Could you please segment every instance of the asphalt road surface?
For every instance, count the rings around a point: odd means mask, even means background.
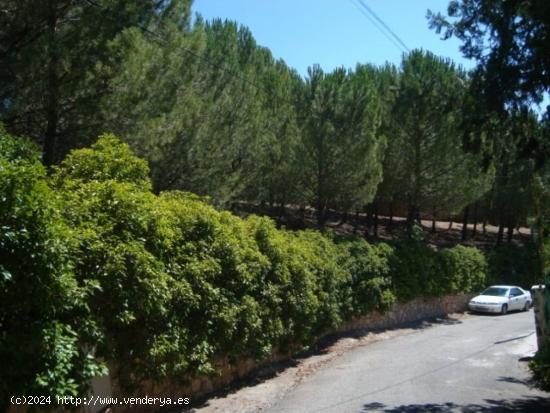
[[[533,310],[528,312],[510,313],[504,316],[494,315],[475,315],[448,320],[417,332],[351,349],[307,377],[276,402],[261,412],[277,413],[290,412],[339,412],[511,412],[550,412],[550,394],[534,389],[529,382],[530,375],[525,358],[536,351]]]

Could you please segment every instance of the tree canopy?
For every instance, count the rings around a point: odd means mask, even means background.
[[[550,12],[546,0],[454,0],[449,3],[446,16],[429,12],[430,25],[439,33],[443,33],[444,38],[455,37],[462,41],[461,50],[466,57],[474,59],[479,63],[474,74],[486,103],[490,104],[491,110],[502,110],[506,104],[540,103],[550,90]]]

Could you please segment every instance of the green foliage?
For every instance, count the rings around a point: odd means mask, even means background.
[[[541,102],[550,85],[548,57],[550,50],[547,40],[550,27],[550,15],[545,0],[536,0],[512,2],[503,1],[495,2],[488,0],[454,0],[449,2],[446,16],[429,12],[430,26],[438,33],[442,33],[445,39],[455,37],[461,41],[460,49],[466,57],[475,59],[479,63],[474,73],[480,84],[479,98],[484,98],[490,109],[502,109],[505,103],[511,104]]]
[[[151,189],[149,174],[149,168],[146,161],[135,157],[127,144],[123,143],[112,134],[104,134],[88,149],[80,149],[69,154],[57,169],[55,180],[62,182],[66,180],[75,180],[81,183],[88,183],[94,181],[114,180],[118,182],[128,182],[136,185],[142,190],[146,191]]]
[[[432,214],[440,214],[457,213],[488,191],[493,179],[494,171],[481,169],[481,157],[464,151],[462,143],[463,134],[462,121],[468,79],[464,71],[450,61],[421,50],[414,50],[403,58],[397,84],[397,93],[393,102],[393,110],[391,114],[395,123],[386,129],[389,136],[384,172],[393,188],[383,186],[381,195],[387,199],[399,197],[407,202],[409,226],[421,211],[428,211]]]
[[[9,395],[24,394],[77,395],[84,390],[87,379],[101,372],[103,367],[81,347],[77,335],[88,326],[88,319],[83,315],[85,308],[84,301],[87,291],[75,281],[71,250],[76,240],[73,233],[62,219],[59,212],[62,208],[53,192],[47,185],[44,168],[40,163],[38,150],[28,141],[14,138],[0,130],[0,350],[0,364],[2,368],[2,376],[0,380],[0,401],[9,400]]]
[[[301,93],[300,112],[300,120],[302,131],[297,158],[302,170],[302,188],[308,201],[317,208],[319,224],[324,225],[326,210],[332,207],[347,211],[354,207],[361,207],[373,199],[377,186],[382,178],[382,156],[385,145],[385,137],[377,133],[381,122],[380,98],[374,84],[375,69],[367,66],[358,66],[355,72],[339,68],[326,75],[319,66],[313,66],[308,73],[308,77]]]
[[[392,260],[392,280],[396,295],[399,300],[407,301],[418,296],[427,296],[438,295],[441,287],[436,283],[438,266],[437,263],[437,252],[425,244],[413,241],[403,242],[396,246],[396,252]]]
[[[521,286],[522,288],[529,289],[538,282],[537,277],[537,268],[538,256],[535,244],[529,243],[522,245],[508,243],[497,247],[488,254],[488,261],[489,267],[488,282],[491,284],[509,284]]]
[[[267,318],[270,334],[278,339],[274,342],[284,346],[310,343],[313,338],[342,321],[342,309],[348,304],[349,298],[343,295],[347,274],[338,264],[340,251],[329,239],[317,232],[307,231],[298,233],[276,230],[272,221],[264,218],[250,217],[248,221],[257,244],[262,254],[269,259],[268,271],[264,276],[262,287],[263,304],[270,313]]]
[[[129,376],[158,378],[164,376],[173,362],[174,368],[181,365],[181,357],[175,357],[178,341],[170,342],[167,337],[166,325],[170,319],[169,310],[173,291],[182,292],[182,287],[176,288],[166,269],[162,256],[173,232],[167,228],[169,224],[159,209],[157,199],[150,191],[151,186],[147,164],[133,155],[127,146],[112,136],[104,135],[91,148],[73,151],[57,169],[52,179],[62,206],[63,217],[77,234],[78,245],[72,250],[75,276],[79,283],[89,287],[91,292],[87,299],[87,306],[95,327],[86,338],[97,347],[97,354],[107,360],[117,360],[119,378],[123,386],[132,384]]]
[[[418,296],[438,296],[461,292],[475,292],[485,285],[485,279],[487,271],[487,265],[485,257],[477,248],[458,246],[449,249],[438,251],[423,243],[412,241],[406,241],[398,245],[392,261],[392,277],[396,294],[399,300],[408,300]]]
[[[458,245],[440,252],[440,268],[442,281],[445,285],[444,289],[445,293],[474,292],[479,291],[485,286],[488,267],[486,259],[483,253],[476,248]]]
[[[534,379],[535,381],[543,390],[550,391],[550,343],[547,343],[545,347],[537,352],[533,360],[529,361],[529,366],[533,373]]]
[[[104,69],[109,79],[110,93],[101,100],[101,114],[106,128],[124,138],[140,156],[147,160],[152,170],[152,179],[156,189],[191,187],[194,161],[187,156],[197,130],[203,123],[197,121],[205,107],[201,103],[205,98],[202,94],[199,61],[196,56],[204,53],[204,36],[199,32],[189,32],[187,25],[179,20],[186,13],[169,13],[161,16],[156,24],[149,28],[159,34],[153,38],[137,27],[126,30],[110,43],[111,61]],[[182,53],[184,49],[193,53]]]
[[[0,194],[2,198],[0,246],[1,257],[0,278],[1,310],[0,361],[20,373],[0,383],[2,394],[33,392],[73,394],[83,390],[89,378],[102,372],[101,360],[118,369],[112,372],[121,386],[130,389],[145,380],[183,380],[198,374],[215,374],[214,360],[218,357],[265,359],[276,349],[295,349],[308,344],[346,319],[376,310],[386,311],[397,298],[404,300],[419,295],[435,295],[472,289],[483,279],[484,261],[477,250],[460,247],[439,253],[419,244],[400,245],[395,249],[386,244],[371,245],[362,239],[335,240],[331,235],[314,231],[295,232],[277,229],[270,219],[252,216],[244,220],[210,206],[196,195],[175,191],[152,194],[147,165],[133,155],[128,146],[108,134],[90,148],[73,151],[48,180],[30,143],[3,136],[0,163]]]
[[[74,2],[70,0],[61,0],[53,2],[37,2],[30,0],[3,0],[0,18],[0,91],[0,121],[5,121],[9,131],[31,137],[44,144],[44,160],[48,164],[60,161],[69,149],[82,146],[104,128],[98,115],[102,97],[111,92],[105,83],[112,77],[103,67],[109,64],[111,53],[109,43],[128,27],[146,26],[173,3],[185,4],[190,10],[190,1],[181,0],[167,1],[145,0],[137,2],[132,0],[99,0],[91,2]]]
[[[387,244],[382,243],[375,245],[369,244],[362,239],[355,239],[350,241],[346,241],[340,244],[345,253],[344,264],[344,268],[348,273],[350,278],[349,289],[352,298],[351,309],[352,315],[364,315],[371,311],[376,310],[382,311],[389,309],[395,300],[395,298],[392,288],[390,262],[394,253],[394,249]]]
[[[195,196],[179,192],[167,192],[158,197],[150,193],[144,165],[128,151],[128,146],[107,135],[89,149],[73,151],[57,170],[52,180],[64,205],[63,215],[78,235],[79,244],[75,252],[75,275],[81,284],[90,286],[92,290],[87,302],[94,319],[98,354],[122,367],[117,373],[122,384],[129,386],[137,379],[159,379],[213,371],[212,360],[215,355],[266,357],[275,346],[298,345],[311,342],[313,338],[342,321],[341,287],[347,275],[338,265],[339,251],[329,239],[315,232],[294,233],[276,230],[271,220],[254,218],[244,221],[226,212],[219,212]],[[86,179],[88,170],[94,179]]]

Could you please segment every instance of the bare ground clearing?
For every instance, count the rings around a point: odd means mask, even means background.
[[[326,227],[342,235],[349,235],[354,234],[364,236],[369,242],[392,241],[401,238],[406,230],[406,218],[399,217],[378,216],[376,223],[364,213],[350,213],[344,218],[343,214],[336,211],[329,211]],[[435,233],[431,231],[433,223],[431,219],[421,219],[421,225],[426,242],[439,247],[447,247],[459,244],[479,247],[484,250],[492,249],[497,243],[499,227],[487,223],[484,228],[482,222],[476,223],[474,232],[474,223],[467,224],[467,241],[462,241],[463,222],[439,220],[435,222]],[[275,220],[279,226],[283,226],[292,229],[318,228],[314,208],[306,208],[302,217],[298,207],[287,206],[283,209],[277,207],[271,208],[267,206],[256,205],[245,203],[239,203],[234,207],[234,212],[242,216],[253,214],[269,216]],[[520,227],[513,230],[511,241],[515,242],[524,243],[531,239],[531,230],[526,227]],[[506,244],[508,238],[507,229],[505,229],[502,242]]]

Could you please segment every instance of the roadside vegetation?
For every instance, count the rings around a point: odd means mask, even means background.
[[[145,380],[183,380],[199,374],[216,373],[214,361],[219,356],[267,358],[274,350],[298,350],[349,318],[388,309],[395,300],[476,291],[484,285],[488,265],[482,253],[473,248],[459,246],[439,252],[413,240],[394,246],[382,243],[373,246],[360,237],[344,238],[311,230],[295,232],[277,228],[271,219],[254,216],[243,219],[218,210],[196,195],[175,190],[152,194],[147,163],[133,155],[128,146],[111,135],[104,135],[89,149],[73,150],[48,178],[34,143],[2,133],[0,157],[0,189],[3,205],[0,215],[2,259],[0,285],[2,334],[0,344],[0,361],[4,369],[1,385],[3,401],[10,394],[79,394],[89,379],[111,367],[118,382],[127,390]]]
[[[452,1],[447,16],[430,14],[430,26],[447,37],[459,37],[463,53],[480,64],[471,72],[425,50],[412,50],[399,65],[359,65],[327,72],[313,65],[305,78],[257,44],[250,30],[230,21],[191,19],[191,0],[147,1],[114,0],[74,1],[1,0],[0,23],[0,404],[11,394],[79,394],[91,378],[110,369],[122,387],[130,389],[142,380],[184,380],[197,374],[214,374],[216,356],[265,358],[275,350],[291,350],[304,346],[351,317],[388,309],[395,300],[477,291],[488,282],[508,282],[527,287],[547,276],[550,181],[549,110],[534,111],[550,89],[547,36],[550,24],[545,0],[497,3],[503,13],[493,13],[485,0]],[[437,220],[462,221],[461,237],[451,242],[438,242]],[[390,238],[379,237],[382,216],[390,230],[400,216],[405,225]],[[494,237],[476,249],[476,230],[484,233],[487,226],[498,227]],[[244,214],[250,206],[279,219]],[[530,226],[530,235],[515,237],[518,227]],[[493,27],[489,40],[477,28]],[[433,221],[431,229],[421,225],[423,220]],[[223,210],[231,208],[243,218]]]

